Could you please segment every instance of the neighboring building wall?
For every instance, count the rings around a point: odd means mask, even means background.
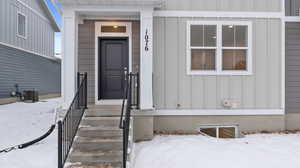
[[[89,20],[85,20],[84,23],[79,25],[78,36],[78,68],[79,72],[87,72],[88,74],[88,103],[93,104],[95,103],[95,22],[97,21]],[[132,53],[133,61],[132,68],[134,72],[138,71],[139,67],[140,45],[140,25],[139,21],[131,21],[132,23]],[[122,21],[125,22],[127,21]]]
[[[299,16],[300,2],[299,0],[285,0],[285,10],[286,16]]]
[[[280,19],[244,19],[252,22],[253,32],[252,38],[253,70],[253,75],[245,76],[210,76],[206,75],[202,76],[193,75],[191,76],[187,75],[186,68],[187,38],[186,35],[187,21],[192,20],[221,20],[217,18],[176,18],[154,17],[154,55],[154,104],[157,109],[222,109],[222,99],[234,99],[240,101],[240,109],[277,109],[281,108],[282,92],[282,76],[281,61],[282,57],[281,36],[281,23]],[[239,19],[220,19],[230,21]]]
[[[205,11],[243,11],[241,12],[249,11],[254,12],[252,11],[260,12],[264,11],[271,12],[277,12],[281,11],[281,6],[282,0],[165,0],[165,1],[161,10],[184,10]]]
[[[300,113],[300,60],[300,23],[286,23],[286,112],[289,113]]]
[[[12,1],[17,1],[22,2],[26,4],[31,8],[38,12],[40,14],[45,17],[47,17],[47,15],[41,6],[41,1],[45,1],[43,0],[14,0]]]
[[[15,91],[14,85],[18,84],[20,88],[20,91],[26,90],[30,90],[34,89],[39,92],[40,95],[49,94],[58,94],[62,91],[60,86],[61,80],[60,72],[61,70],[60,61],[56,59],[56,61],[48,59],[9,47],[0,44],[0,98],[10,98],[10,91]]]
[[[52,57],[54,56],[54,31],[53,27],[50,22],[43,10],[40,3],[42,3],[37,0],[24,0],[28,5],[24,5],[17,0],[0,0],[0,25],[1,23],[0,32],[0,43],[8,44],[15,47],[24,49],[38,54],[47,56]],[[28,37],[24,38],[17,36],[17,13],[20,12],[26,15],[27,23],[27,36]]]

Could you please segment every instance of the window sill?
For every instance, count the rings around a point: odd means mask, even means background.
[[[253,73],[249,71],[218,71],[220,72],[216,71],[189,71],[188,70],[187,75],[194,75],[211,76],[222,76],[226,75],[231,76],[246,76],[253,75]]]

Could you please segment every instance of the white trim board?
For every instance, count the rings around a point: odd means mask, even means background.
[[[284,19],[285,22],[300,22],[300,16],[286,16]]]
[[[206,109],[208,110],[200,109],[179,109],[181,110],[175,109],[166,109],[162,110],[144,111],[135,111],[134,114],[136,116],[232,116],[239,115],[243,116],[248,115],[284,115],[285,113],[283,109]]]
[[[95,22],[95,104],[98,105],[102,105],[106,102],[109,104],[111,104],[109,102],[100,100],[98,100],[98,74],[99,70],[98,59],[98,37],[128,37],[128,49],[129,55],[128,53],[129,60],[128,71],[129,73],[132,72],[132,23],[130,22],[123,22],[120,21],[116,22]],[[127,33],[102,33],[101,31],[101,27],[102,25],[119,26],[126,26],[127,31],[125,32]]]
[[[286,36],[285,34],[286,30],[285,25],[286,27],[286,22],[283,20],[281,20],[281,49],[282,47],[281,52],[281,57],[282,55],[281,60],[281,108],[284,109],[285,109],[285,97],[286,93],[285,86],[286,88],[285,83],[286,78],[285,75],[286,77],[285,70],[285,65],[286,67],[285,63],[286,59],[285,61],[285,53],[286,47],[285,49]]]
[[[96,17],[91,17],[87,16],[89,17],[83,17],[84,20],[100,20],[109,21],[116,20],[121,21],[125,20],[123,21],[127,21],[131,20],[134,21],[141,20],[137,17],[105,17],[107,16],[100,17],[102,16]]]
[[[0,43],[0,44],[5,46],[13,48],[19,50],[32,54],[43,57],[47,59],[54,60],[59,60],[61,59],[53,56],[54,57],[52,57],[41,54],[28,50],[18,47],[14,46],[13,45],[1,42]]]
[[[283,12],[238,12],[218,11],[183,11],[177,10],[179,11],[165,10],[160,10],[158,11],[154,11],[153,16],[160,17],[204,17],[223,18],[276,18],[280,19],[281,18],[285,16],[281,13]]]

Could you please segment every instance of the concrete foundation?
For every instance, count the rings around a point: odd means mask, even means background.
[[[286,115],[286,129],[289,130],[295,130],[300,129],[300,113],[289,113],[287,114]]]
[[[291,130],[300,129],[300,113],[291,113],[293,114],[281,115],[276,115],[236,116],[134,116],[133,122],[133,126],[134,140],[136,141],[145,140],[149,140],[153,137],[154,131],[184,131],[191,132],[198,131],[200,125],[210,124],[225,125],[238,125],[240,131],[272,131]]]
[[[154,130],[154,126],[153,128],[154,121],[152,116],[137,116],[133,117],[133,140],[136,141],[147,140],[151,140],[153,138]]]

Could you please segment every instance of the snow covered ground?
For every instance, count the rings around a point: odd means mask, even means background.
[[[238,139],[217,139],[200,135],[182,136],[156,136],[152,141],[137,143],[135,144],[134,155],[135,156],[133,166],[135,168],[300,168],[300,134],[256,134],[254,135],[248,135],[244,138]]]
[[[55,118],[55,114],[54,110],[58,105],[60,101],[60,98],[54,99],[44,100],[40,102],[36,103],[16,103],[5,105],[0,105],[0,150],[4,148],[19,144],[24,142],[29,141],[40,136],[45,133],[54,122]],[[55,131],[48,137],[44,140],[39,143],[29,147],[22,150],[16,150],[9,153],[4,153],[0,154],[0,168],[53,168],[57,167],[57,135]]]

